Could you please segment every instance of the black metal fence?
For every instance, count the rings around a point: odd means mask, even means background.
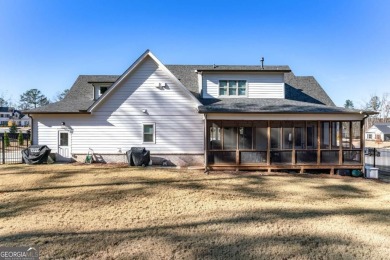
[[[365,148],[365,166],[369,166],[373,167],[378,168],[379,178],[384,179],[390,179],[390,148]]]
[[[0,140],[1,138],[0,147],[0,164],[9,164],[22,163],[22,155],[21,151],[26,148],[30,145],[30,135],[28,134],[22,134],[22,138],[19,138],[19,133],[13,133],[15,134],[8,133],[8,138],[3,134],[5,133],[0,133]]]

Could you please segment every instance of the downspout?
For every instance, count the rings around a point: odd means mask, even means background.
[[[207,165],[208,165],[207,146],[207,114],[204,114],[204,121],[205,119],[204,128],[204,164],[205,168],[204,172],[207,174],[208,174],[208,170]]]
[[[31,123],[30,138],[30,145],[33,145],[33,117],[30,116],[30,114],[28,114],[29,119],[30,117]]]
[[[365,171],[365,157],[364,153],[365,149],[365,133],[364,129],[365,121],[369,116],[370,115],[364,112],[365,111],[360,111],[360,113],[364,115],[364,116],[361,122],[361,132],[363,136],[361,137],[362,149],[361,159],[363,163],[363,168],[364,174],[366,174]],[[363,175],[365,176],[367,175]]]

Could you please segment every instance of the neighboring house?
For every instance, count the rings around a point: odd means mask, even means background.
[[[79,76],[68,94],[62,101],[24,112],[33,117],[33,144],[47,144],[60,160],[72,159],[82,161],[90,147],[101,160],[108,162],[118,161],[126,162],[124,152],[132,147],[143,146],[151,151],[153,163],[167,160],[177,165],[203,165],[213,169],[297,169],[302,171],[306,169],[361,169],[363,165],[363,122],[370,112],[337,107],[313,77],[296,77],[287,66],[164,65],[149,51],[145,51],[121,76]]]
[[[18,126],[21,127],[25,127],[30,126],[30,118],[26,115],[22,114],[22,112],[11,107],[0,107],[0,126],[8,127],[10,124],[15,123],[17,127]]]
[[[13,108],[7,107],[0,107],[0,126],[8,127],[8,123],[12,117],[13,112]]]
[[[14,110],[12,118],[13,122],[19,127],[28,127],[30,126],[30,122],[31,120],[28,115],[25,115],[21,113],[23,112],[16,110]]]
[[[390,141],[390,123],[377,123],[368,129],[365,134],[366,136],[365,135],[366,140],[374,141],[378,141],[378,140],[387,142]]]

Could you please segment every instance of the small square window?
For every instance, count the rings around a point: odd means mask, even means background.
[[[143,127],[143,142],[146,143],[154,143],[155,141],[155,125],[153,124],[144,124]]]
[[[100,87],[100,93],[99,91],[100,95],[103,95],[108,89],[108,87]]]

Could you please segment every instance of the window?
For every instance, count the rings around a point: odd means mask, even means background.
[[[244,80],[220,80],[219,83],[219,96],[231,96],[235,97],[240,96],[246,96],[247,91],[246,90],[246,81]]]
[[[62,132],[60,134],[60,144],[58,145],[63,146],[68,146],[69,144],[69,142],[68,133]]]
[[[369,140],[373,140],[373,134],[372,133],[368,133],[367,136],[368,141]]]
[[[103,95],[108,89],[108,87],[100,87],[99,92],[99,96]]]
[[[146,143],[154,143],[155,141],[155,124],[143,124],[143,142]]]

